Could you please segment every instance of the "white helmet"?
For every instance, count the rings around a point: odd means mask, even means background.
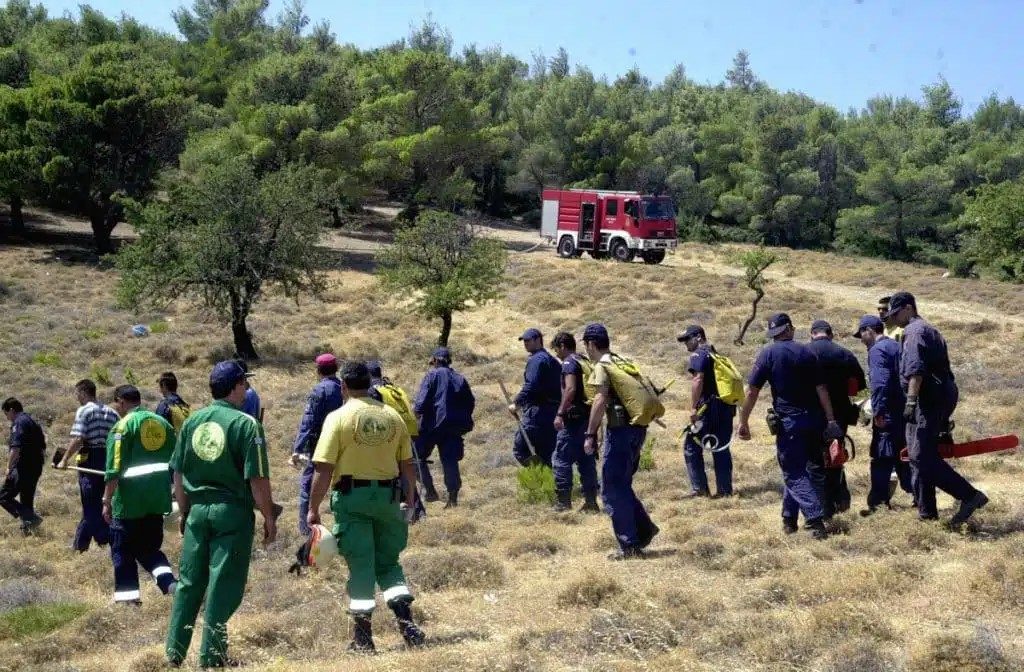
[[[329,529],[325,526],[318,524],[311,527],[310,536],[309,558],[308,565],[314,567],[326,567],[332,560],[338,556],[338,547],[336,539]]]

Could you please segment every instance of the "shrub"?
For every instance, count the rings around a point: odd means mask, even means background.
[[[95,362],[90,369],[90,373],[91,377],[98,385],[109,386],[113,384],[113,380],[111,374],[110,369]]]
[[[505,583],[504,567],[484,552],[455,549],[442,551],[430,551],[413,554],[403,560],[403,566],[413,582],[423,590],[428,591],[461,588],[497,588]]]
[[[80,603],[53,603],[55,604],[34,605],[17,608],[0,616],[0,639],[18,639],[31,635],[45,634],[54,630],[88,611],[88,607]]]
[[[102,330],[93,328],[94,329],[87,329],[82,332],[82,336],[87,340],[92,341],[98,340],[103,337],[104,333]]]
[[[149,325],[150,333],[154,335],[167,333],[170,327],[169,323],[165,320],[156,320]]]
[[[558,605],[564,607],[577,606],[594,608],[600,606],[610,598],[622,592],[622,587],[613,577],[587,572],[581,577],[569,583],[558,595]]]
[[[530,530],[508,544],[506,551],[509,557],[516,558],[526,555],[547,556],[552,556],[563,550],[564,546],[560,541],[549,535],[537,533]]]
[[[933,636],[912,651],[906,668],[907,672],[1009,672],[1020,669],[1021,661],[1012,661],[1007,658],[996,635],[988,629],[979,626],[973,637],[946,632]]]
[[[645,442],[640,455],[638,467],[639,471],[651,471],[655,469],[655,461],[653,455],[653,449],[656,443],[657,439],[652,437],[648,437]]]
[[[555,500],[555,483],[552,469],[543,464],[539,463],[520,468],[517,472],[517,498],[520,503],[529,504],[552,504]]]
[[[64,368],[65,364],[59,355],[56,353],[46,351],[42,351],[34,354],[32,358],[32,363],[43,366],[47,366],[57,368]]]

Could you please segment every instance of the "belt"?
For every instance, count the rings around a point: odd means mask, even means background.
[[[333,490],[343,492],[351,488],[372,487],[393,488],[397,486],[399,478],[379,480],[371,479],[360,479],[349,476],[341,476],[337,482],[333,485]]]

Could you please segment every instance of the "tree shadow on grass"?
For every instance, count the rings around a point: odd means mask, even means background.
[[[45,249],[45,256],[36,262],[70,265],[83,265],[109,267],[107,260],[96,253],[92,231],[71,228],[62,222],[61,218],[41,213],[26,213],[25,222],[25,232],[21,234],[14,234],[6,223],[0,224],[0,245],[25,249]],[[126,228],[119,232],[116,228],[112,241],[116,250],[130,239]],[[6,220],[5,216],[0,216],[0,220]]]

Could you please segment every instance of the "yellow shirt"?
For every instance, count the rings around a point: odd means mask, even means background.
[[[896,326],[890,326],[886,325],[884,328],[884,332],[887,337],[891,338],[899,343],[903,342],[904,329],[900,327]]]
[[[334,465],[332,483],[347,475],[355,478],[383,480],[395,478],[399,475],[398,462],[412,459],[411,441],[405,422],[395,410],[375,400],[367,398],[351,398],[343,406],[327,415],[312,460],[316,462]]]

